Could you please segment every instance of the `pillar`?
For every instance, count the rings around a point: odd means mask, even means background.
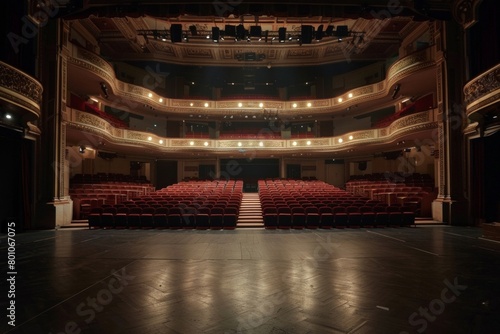
[[[437,74],[437,115],[438,127],[434,137],[436,151],[438,155],[437,186],[438,193],[437,198],[432,205],[433,219],[453,225],[464,225],[468,224],[465,211],[468,206],[463,195],[465,181],[464,174],[466,167],[464,156],[464,141],[462,133],[465,116],[465,110],[463,106],[462,89],[464,82],[463,70],[465,67],[463,57],[464,40],[461,26],[455,21],[435,22],[435,38],[438,67]]]
[[[64,121],[66,111],[67,83],[67,65],[61,40],[63,25],[61,20],[48,20],[47,26],[39,30],[39,57],[38,70],[40,74],[40,80],[44,88],[41,125],[42,137],[40,151],[36,153],[39,155],[39,180],[37,205],[42,218],[36,223],[36,228],[53,228],[71,223],[72,213],[72,202],[69,196],[69,173],[70,159],[67,153],[66,144],[66,128]],[[58,41],[53,41],[54,36]]]

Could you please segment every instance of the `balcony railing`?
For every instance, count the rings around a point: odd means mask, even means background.
[[[500,63],[492,68],[473,79],[464,86],[464,100],[468,116],[478,110],[494,103],[500,99]]]
[[[15,105],[19,106],[26,110],[31,114],[26,118],[27,121],[39,118],[41,108],[43,87],[38,81],[27,74],[5,63],[0,62],[0,98]]]
[[[259,138],[247,139],[220,139],[188,138],[168,138],[145,132],[115,128],[105,120],[95,115],[69,108],[70,114],[69,126],[74,126],[80,130],[96,133],[122,143],[124,147],[128,145],[142,145],[155,148],[159,150],[166,149],[183,149],[188,150],[192,149],[212,151],[223,151],[236,149],[257,150],[274,150],[278,149],[290,151],[308,149],[325,150],[332,151],[341,150],[354,145],[375,144],[382,144],[392,142],[398,137],[436,128],[437,124],[434,120],[434,109],[409,115],[398,119],[385,128],[367,129],[356,131],[333,137],[280,139],[276,138],[268,139]]]

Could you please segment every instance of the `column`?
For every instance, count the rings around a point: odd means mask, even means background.
[[[220,168],[221,170],[220,161],[220,157],[216,157],[216,167],[215,165],[216,178],[219,179],[220,177],[221,172]]]
[[[433,219],[454,225],[463,225],[468,224],[466,210],[467,206],[463,196],[465,161],[463,153],[464,143],[462,132],[465,115],[465,111],[463,107],[461,90],[464,83],[463,70],[465,66],[462,58],[464,46],[462,28],[456,21],[436,23],[436,45],[438,66],[437,77],[437,102],[438,110],[437,114],[438,128],[433,139],[437,150],[438,158],[437,180],[438,188],[437,198],[432,205]]]
[[[61,20],[49,20],[46,27],[39,30],[39,59],[38,68],[44,89],[43,95],[42,132],[42,140],[39,155],[41,162],[39,166],[40,179],[38,188],[39,194],[39,200],[37,204],[42,217],[37,223],[37,227],[50,228],[70,224],[72,216],[72,202],[69,196],[69,170],[70,158],[66,153],[66,127],[64,123],[66,111],[67,81],[67,63],[65,58],[61,31],[64,27]],[[57,41],[52,41],[55,36]]]

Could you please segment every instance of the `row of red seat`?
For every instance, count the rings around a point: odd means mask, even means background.
[[[354,195],[321,181],[315,180],[306,181],[302,180],[260,180],[258,183],[265,228],[321,228],[375,226],[406,226],[414,224],[415,216],[413,207],[396,205],[390,206],[384,205],[380,201],[372,200],[366,197]]]
[[[226,180],[206,181],[191,180],[180,182],[144,196],[140,196],[124,202],[118,205],[96,208],[89,216],[89,228],[168,228],[235,229],[241,202],[243,185],[242,181]]]
[[[311,207],[306,209],[300,208],[280,208],[277,210],[268,210],[263,214],[265,227],[270,229],[275,228],[332,228],[355,227],[408,226],[413,225],[415,220],[415,214],[410,207],[400,206],[384,206],[363,206],[359,207],[355,206],[346,207],[340,206],[331,208],[329,207],[313,208]]]
[[[176,206],[146,207],[132,206],[95,208],[90,214],[88,218],[89,228],[151,228],[167,228],[176,229],[183,228],[190,229],[194,228],[201,229],[235,229],[238,216],[238,207],[203,207],[185,206],[178,205]]]
[[[434,190],[432,178],[425,174],[413,175],[404,180],[411,183],[395,183],[384,180],[374,180],[369,176],[364,180],[360,178],[346,182],[346,189],[353,194],[369,197],[370,199],[379,200],[389,205],[400,204],[415,207],[417,216],[428,217],[431,215],[431,203],[436,198],[436,194]]]

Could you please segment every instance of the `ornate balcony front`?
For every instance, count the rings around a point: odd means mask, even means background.
[[[398,140],[413,137],[422,132],[425,139],[432,139],[432,131],[437,128],[437,124],[434,120],[435,109],[412,114],[398,119],[385,128],[374,128],[355,131],[332,137],[293,139],[266,139],[262,138],[250,139],[211,139],[171,138],[161,137],[154,134],[126,129],[115,128],[105,120],[96,115],[73,109],[69,109],[70,118],[68,124],[72,129],[86,133],[85,144],[96,144],[102,138],[118,146],[126,147],[130,149],[137,148],[138,152],[154,154],[158,153],[201,152],[212,154],[228,154],[234,152],[245,152],[257,155],[274,153],[278,151],[282,153],[294,153],[307,151],[316,153],[341,151],[357,147],[365,149],[369,148],[376,150],[386,145],[390,145]]]
[[[500,64],[499,64],[492,68],[467,83],[464,88],[464,101],[466,106],[467,116],[470,116],[480,110],[500,101]]]
[[[43,87],[39,82],[27,74],[5,63],[0,62],[0,100],[1,100],[11,106],[9,110],[16,114],[17,118],[22,119],[24,123],[34,121],[39,119],[41,115],[41,108]]]

